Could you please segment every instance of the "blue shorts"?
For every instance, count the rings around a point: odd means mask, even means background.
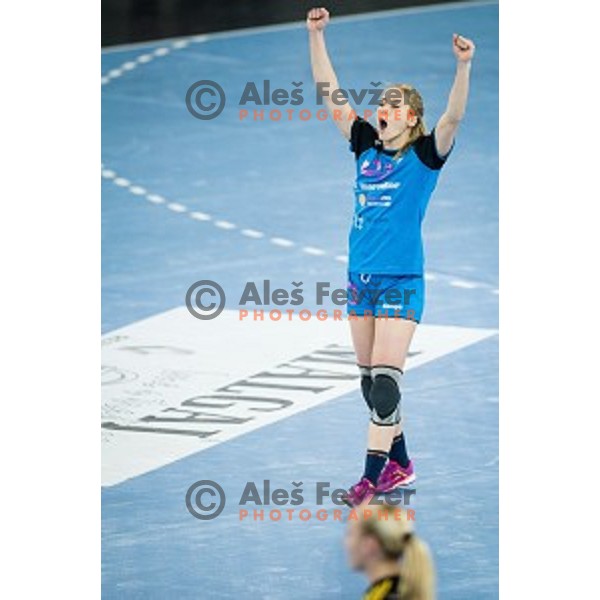
[[[348,295],[347,312],[348,316],[355,316],[396,317],[420,322],[424,307],[425,286],[423,277],[419,275],[385,275],[349,273],[347,289]]]

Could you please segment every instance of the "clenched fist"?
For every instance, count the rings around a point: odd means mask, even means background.
[[[472,40],[463,37],[455,33],[453,36],[453,50],[456,57],[458,61],[465,62],[470,61],[473,57],[475,50],[475,45]]]
[[[309,31],[322,31],[325,27],[329,21],[329,12],[324,8],[313,8],[308,12],[307,17],[307,27]]]

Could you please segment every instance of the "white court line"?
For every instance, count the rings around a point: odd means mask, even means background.
[[[240,234],[251,239],[263,239],[266,234],[260,231],[248,228],[243,228],[233,222],[221,219],[214,220],[213,216],[199,211],[189,211],[188,207],[183,204],[175,202],[167,202],[161,195],[148,193],[144,187],[131,183],[127,178],[119,177],[115,171],[104,167],[103,162],[101,173],[103,178],[110,180],[119,187],[127,188],[130,193],[137,196],[145,196],[146,200],[156,205],[166,204],[166,208],[176,213],[184,213],[192,219],[198,221],[212,221],[213,225],[222,230],[239,230]],[[499,291],[490,284],[468,280],[445,274],[428,271],[424,276],[427,281],[433,281],[440,280],[455,288],[466,289],[483,289],[495,295],[499,295]],[[269,239],[270,244],[283,248],[291,248],[297,246],[297,243],[289,239],[275,236]],[[328,254],[326,250],[312,246],[304,246],[300,249],[304,254],[315,256],[324,256]],[[348,263],[348,255],[335,255],[334,260],[344,264]]]
[[[106,85],[115,79],[118,79],[126,73],[134,70],[140,65],[147,64],[156,58],[167,56],[173,51],[179,50],[187,47],[190,43],[185,40],[181,40],[170,44],[170,48],[168,45],[162,45],[151,52],[142,54],[138,56],[133,60],[128,60],[119,67],[111,70],[101,78],[102,85]],[[196,43],[200,43],[205,40],[198,38],[193,40]]]
[[[246,236],[251,238],[258,239],[263,238],[265,234],[262,232],[256,230],[248,229],[244,229],[239,233]]]
[[[177,213],[181,213],[186,212],[188,210],[186,206],[182,204],[173,202],[174,203],[171,203],[167,204],[167,208],[172,211]]]
[[[471,281],[455,279],[452,279],[449,283],[450,286],[458,288],[467,289],[474,289],[480,286],[479,284]]]
[[[234,224],[228,221],[223,220],[219,220],[214,223],[215,226],[225,230],[231,230],[236,228],[237,226]]]
[[[178,38],[170,38],[126,44],[115,45],[102,49],[102,54],[108,54],[131,50],[144,48],[167,43],[178,44],[184,42],[203,42],[208,40],[249,36],[267,33],[297,29],[306,27],[304,20],[276,24],[244,28]],[[367,20],[383,19],[391,16],[404,15],[413,15],[426,13],[445,12],[473,8],[477,8],[499,4],[497,0],[473,0],[437,5],[398,8],[380,11],[374,11],[351,15],[333,16],[332,22],[327,27],[331,27],[337,24],[356,22]]]
[[[146,189],[141,186],[131,183],[129,180],[122,177],[118,177],[115,171],[105,168],[102,162],[102,169],[101,173],[104,178],[112,181],[120,187],[125,188],[134,195],[139,196],[145,196],[146,200],[156,205],[166,205],[166,208],[175,213],[184,213],[192,219],[198,221],[212,221],[213,225],[222,230],[231,230],[240,229],[236,223],[221,219],[213,220],[212,215],[198,211],[189,211],[188,207],[181,203],[175,202],[168,202],[160,195],[148,193]],[[269,241],[273,244],[280,247],[293,247],[297,245],[295,241],[280,237],[272,237]],[[241,228],[240,233],[246,237],[253,239],[261,239],[265,237],[264,233],[257,230],[246,228]],[[328,253],[323,249],[311,246],[305,246],[301,250],[307,254],[318,256],[326,255]]]
[[[295,245],[293,241],[284,238],[280,238],[276,237],[270,240],[272,244],[282,247],[291,247]]]
[[[302,251],[307,254],[315,256],[322,256],[326,254],[327,253],[323,250],[319,248],[309,246],[305,246],[307,247],[302,248]]]
[[[191,212],[189,215],[192,219],[200,221],[208,221],[213,220],[211,216],[201,212],[195,211],[196,212]]]

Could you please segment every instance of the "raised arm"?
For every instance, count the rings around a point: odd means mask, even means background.
[[[324,35],[324,30],[329,20],[329,12],[324,8],[313,8],[307,14],[307,28],[309,32],[309,41],[312,71],[317,88],[317,92],[322,91],[322,95],[333,120],[346,139],[350,139],[350,134],[352,122],[352,109],[347,101],[342,104],[333,103],[331,96],[332,92],[339,89],[337,78],[327,52]]]
[[[457,60],[456,74],[445,111],[435,128],[435,138],[437,151],[440,156],[444,156],[450,151],[459,125],[464,115],[468,98],[471,63],[475,50],[475,44],[470,40],[454,33],[453,38],[453,50]]]

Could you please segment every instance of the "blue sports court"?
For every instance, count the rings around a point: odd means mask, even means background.
[[[307,510],[319,510],[313,492],[317,482],[330,481],[333,488],[353,484],[362,466],[366,411],[347,346],[347,324],[238,321],[239,296],[247,281],[270,280],[274,289],[302,281],[308,310],[318,309],[313,292],[317,282],[331,282],[331,288],[345,288],[347,235],[352,213],[354,158],[333,123],[314,119],[240,119],[238,102],[246,82],[270,80],[273,90],[302,82],[305,109],[316,112],[305,25],[297,23],[107,49],[102,53],[102,179],[103,487],[102,492],[103,596],[108,599],[291,599],[358,598],[367,584],[346,566],[343,544],[343,521],[240,519],[238,501],[247,482],[270,480],[272,488],[291,489],[301,481]],[[469,104],[455,147],[431,201],[425,223],[427,301],[422,328],[409,361],[404,390],[408,444],[417,466],[416,500],[417,530],[434,551],[441,600],[497,599],[498,572],[498,4],[481,2],[379,12],[331,19],[327,44],[342,87],[361,89],[373,82],[407,81],[419,88],[425,100],[425,119],[430,129],[443,111],[455,69],[450,40],[454,31],[471,37],[477,45]],[[217,281],[228,295],[224,313],[212,321],[195,320],[185,309],[186,290],[197,280]],[[224,111],[214,120],[195,119],[185,106],[186,91],[197,80],[217,81],[228,97]],[[186,491],[198,480],[218,481],[228,499],[222,514],[211,520],[194,519],[186,507]],[[331,374],[315,374],[311,384],[297,382],[315,365]],[[202,435],[188,433],[202,421]]]

